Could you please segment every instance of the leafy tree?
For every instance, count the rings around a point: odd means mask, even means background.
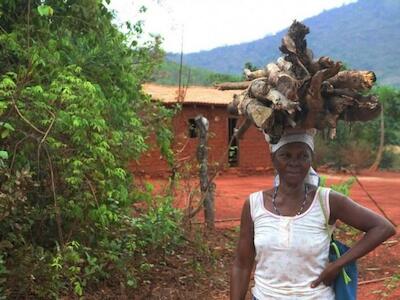
[[[133,287],[137,284],[135,274],[148,249],[156,247],[166,250],[169,244],[179,240],[177,221],[180,215],[171,207],[171,197],[150,197],[151,189],[139,191],[127,169],[129,160],[137,159],[147,148],[146,140],[150,132],[155,132],[163,153],[171,164],[174,158],[170,149],[171,133],[169,127],[171,112],[153,102],[141,91],[141,85],[150,75],[162,57],[159,38],[138,47],[137,41],[142,33],[141,23],[128,24],[129,34],[122,34],[113,23],[113,15],[100,0],[2,0],[0,5],[0,232],[2,237],[0,263],[0,292],[11,298],[32,297],[36,299],[58,298],[61,294],[73,292],[80,297],[86,289],[104,279],[115,280],[124,285]],[[138,200],[146,202],[149,208],[145,214],[133,215],[131,206]]]
[[[400,90],[389,86],[380,86],[375,89],[375,92],[379,98],[383,105],[384,109],[385,133],[385,144],[392,145],[400,145],[400,126],[399,122],[400,110]]]

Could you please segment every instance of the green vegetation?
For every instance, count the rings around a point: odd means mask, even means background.
[[[330,185],[330,187],[331,189],[340,193],[344,195],[349,196],[350,192],[350,190],[355,181],[355,177],[351,177],[345,181],[338,184],[334,184]],[[321,175],[321,179],[320,186],[325,187],[326,185],[326,177],[322,176]]]
[[[338,222],[337,231],[336,229],[335,235],[343,242],[348,245],[353,245],[360,237],[361,231],[353,227],[341,222]],[[351,189],[355,181],[355,177],[351,177],[346,180],[337,184],[331,184],[330,187],[331,189],[344,195],[349,196]],[[324,187],[327,186],[326,181],[326,177],[321,176],[321,180],[320,185]]]
[[[217,73],[200,68],[184,66],[183,64],[182,69],[182,76],[181,80],[182,84],[196,85],[203,86],[210,86],[216,83],[224,82],[241,81],[241,76]],[[158,68],[153,74],[150,80],[160,84],[167,85],[178,85],[179,77],[179,71],[180,65],[177,63],[171,61],[165,60]]]
[[[0,299],[54,299],[72,293],[81,296],[107,279],[108,284],[114,284],[125,290],[137,286],[137,274],[152,267],[146,261],[147,254],[155,250],[164,253],[181,240],[178,211],[172,207],[172,196],[153,196],[150,184],[144,190],[137,187],[127,169],[128,161],[139,157],[147,148],[146,139],[150,133],[155,133],[161,149],[169,162],[174,162],[170,146],[172,134],[169,126],[172,112],[154,103],[141,90],[141,83],[147,80],[162,57],[158,39],[139,47],[137,41],[142,31],[140,23],[129,25],[129,34],[121,34],[112,22],[113,17],[100,0],[3,0],[0,4],[0,240]],[[140,204],[140,213],[132,210],[136,203]]]

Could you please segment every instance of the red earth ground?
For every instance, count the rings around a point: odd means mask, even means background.
[[[202,255],[193,254],[199,263],[204,263],[203,276],[189,275],[182,270],[182,283],[172,280],[179,272],[179,261],[175,263],[175,274],[166,272],[164,276],[160,267],[159,274],[153,274],[151,287],[144,287],[136,299],[229,299],[229,268],[233,258],[241,209],[244,201],[250,193],[270,187],[273,179],[273,175],[252,176],[231,175],[219,176],[215,179],[216,189],[215,209],[218,229],[212,234],[208,233],[209,246],[212,251],[214,268],[210,266],[209,261],[205,261]],[[391,300],[400,299],[400,232],[385,244],[379,247],[358,261],[360,282],[358,299],[367,300],[387,299]],[[400,224],[400,208],[399,201],[400,173],[379,172],[369,173],[365,172],[357,175],[359,182],[355,182],[351,188],[350,197],[359,203],[381,214],[385,214],[394,224]],[[327,185],[334,184],[345,181],[351,175],[341,174],[323,174],[327,179]],[[189,181],[186,185],[181,183],[177,191],[181,191],[178,206],[186,208],[188,200],[183,190],[194,183]],[[350,232],[342,232],[339,238],[350,241],[360,234]],[[188,276],[194,276],[195,280],[187,281]],[[377,202],[381,210],[374,203],[371,198]],[[374,283],[369,282],[374,280],[381,280]],[[201,215],[198,220],[201,221]]]

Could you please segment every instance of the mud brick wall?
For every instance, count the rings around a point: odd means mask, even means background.
[[[190,138],[189,125],[189,119],[194,119],[197,115],[201,114],[209,120],[209,157],[210,165],[214,165],[221,160],[225,170],[229,170],[228,163],[228,155],[223,156],[229,142],[228,125],[228,115],[225,105],[216,105],[188,104],[183,106],[182,111],[176,115],[173,121],[173,129],[175,136],[173,147],[176,153],[176,160],[181,168],[185,162],[191,164],[193,172],[196,172],[197,161],[196,160],[196,151],[198,144],[198,137]],[[255,127],[251,127],[239,142],[239,161],[238,165],[235,169],[249,173],[256,172],[272,168],[268,148],[263,136]],[[154,135],[148,139],[151,150],[143,154],[138,162],[132,161],[129,166],[131,171],[138,176],[148,176],[167,177],[172,173],[165,160],[157,149]]]
[[[262,133],[255,127],[251,126],[247,131],[239,142],[239,168],[248,173],[252,173],[252,171],[261,171],[271,169],[272,165],[269,148]]]

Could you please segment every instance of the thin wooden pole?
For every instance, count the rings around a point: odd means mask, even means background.
[[[214,197],[215,183],[209,183],[208,172],[208,150],[207,146],[208,134],[208,127],[209,123],[207,119],[200,115],[195,118],[195,122],[199,132],[199,142],[197,150],[197,159],[199,163],[200,191],[201,189],[202,198],[204,199],[203,203],[205,219],[208,229],[214,229],[215,224],[214,223],[215,218],[214,205]]]

